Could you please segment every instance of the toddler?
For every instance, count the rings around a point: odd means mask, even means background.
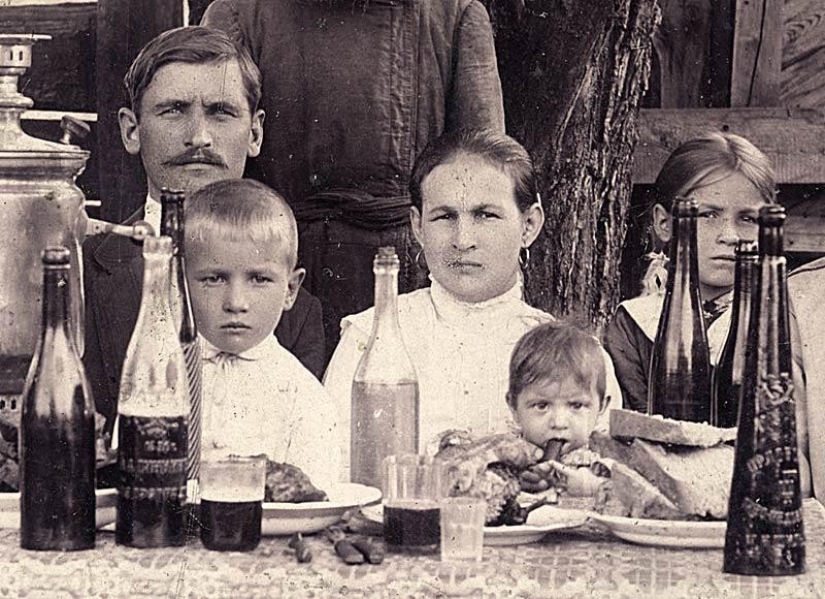
[[[514,348],[511,358],[507,401],[522,436],[531,443],[546,449],[545,460],[522,474],[522,487],[529,491],[543,491],[552,486],[565,488],[571,495],[591,495],[603,480],[593,474],[584,466],[590,466],[589,438],[607,407],[605,361],[602,347],[594,337],[572,325],[559,322],[550,322],[535,327],[523,335]]]

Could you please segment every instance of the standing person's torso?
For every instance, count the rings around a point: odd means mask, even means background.
[[[321,191],[355,189],[375,197],[406,196],[408,179],[416,155],[456,117],[451,114],[455,92],[454,71],[458,66],[459,25],[471,0],[371,0],[367,2],[328,2],[317,0],[281,0],[277,2],[217,0],[205,15],[204,24],[223,28],[244,41],[263,74],[262,106],[266,112],[265,133],[261,155],[252,167],[252,173],[287,196],[292,205]],[[491,113],[498,113],[500,89],[496,73],[493,87],[499,96],[489,101]],[[478,108],[476,118],[499,121]]]

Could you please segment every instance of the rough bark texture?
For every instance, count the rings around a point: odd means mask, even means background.
[[[527,298],[535,306],[600,330],[619,302],[620,264],[631,191],[631,158],[637,137],[636,120],[650,72],[652,37],[660,16],[657,0],[487,0],[496,31],[499,66],[504,90],[508,132],[526,146],[535,159],[547,218],[544,232],[532,247],[527,282]]]

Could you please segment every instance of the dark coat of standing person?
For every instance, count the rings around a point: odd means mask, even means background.
[[[300,228],[299,263],[307,269],[306,288],[322,300],[328,352],[338,342],[340,318],[373,305],[372,260],[379,246],[394,245],[401,259],[400,288],[402,293],[427,285],[427,270],[409,226],[410,201],[408,183],[415,157],[442,132],[463,128],[504,131],[503,103],[489,15],[479,0],[217,0],[210,5],[201,23],[226,30],[237,42],[245,46],[263,73],[262,105],[267,115],[263,147],[249,174],[280,191],[291,204]]]

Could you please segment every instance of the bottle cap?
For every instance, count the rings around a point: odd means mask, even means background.
[[[772,204],[760,208],[758,220],[761,225],[775,226],[782,225],[786,218],[786,212],[784,207],[778,204]]]
[[[70,252],[65,246],[51,246],[43,249],[41,256],[42,262],[44,266],[54,266],[59,267],[64,266],[68,266],[70,262]]]
[[[183,202],[185,199],[185,192],[182,190],[175,190],[163,187],[161,190],[161,203],[174,202]]]
[[[696,199],[690,196],[676,196],[674,198],[671,212],[673,216],[687,216],[694,215],[698,209],[698,203]]]
[[[389,246],[379,247],[379,248],[374,260],[373,268],[400,268],[400,262],[394,246]]]

